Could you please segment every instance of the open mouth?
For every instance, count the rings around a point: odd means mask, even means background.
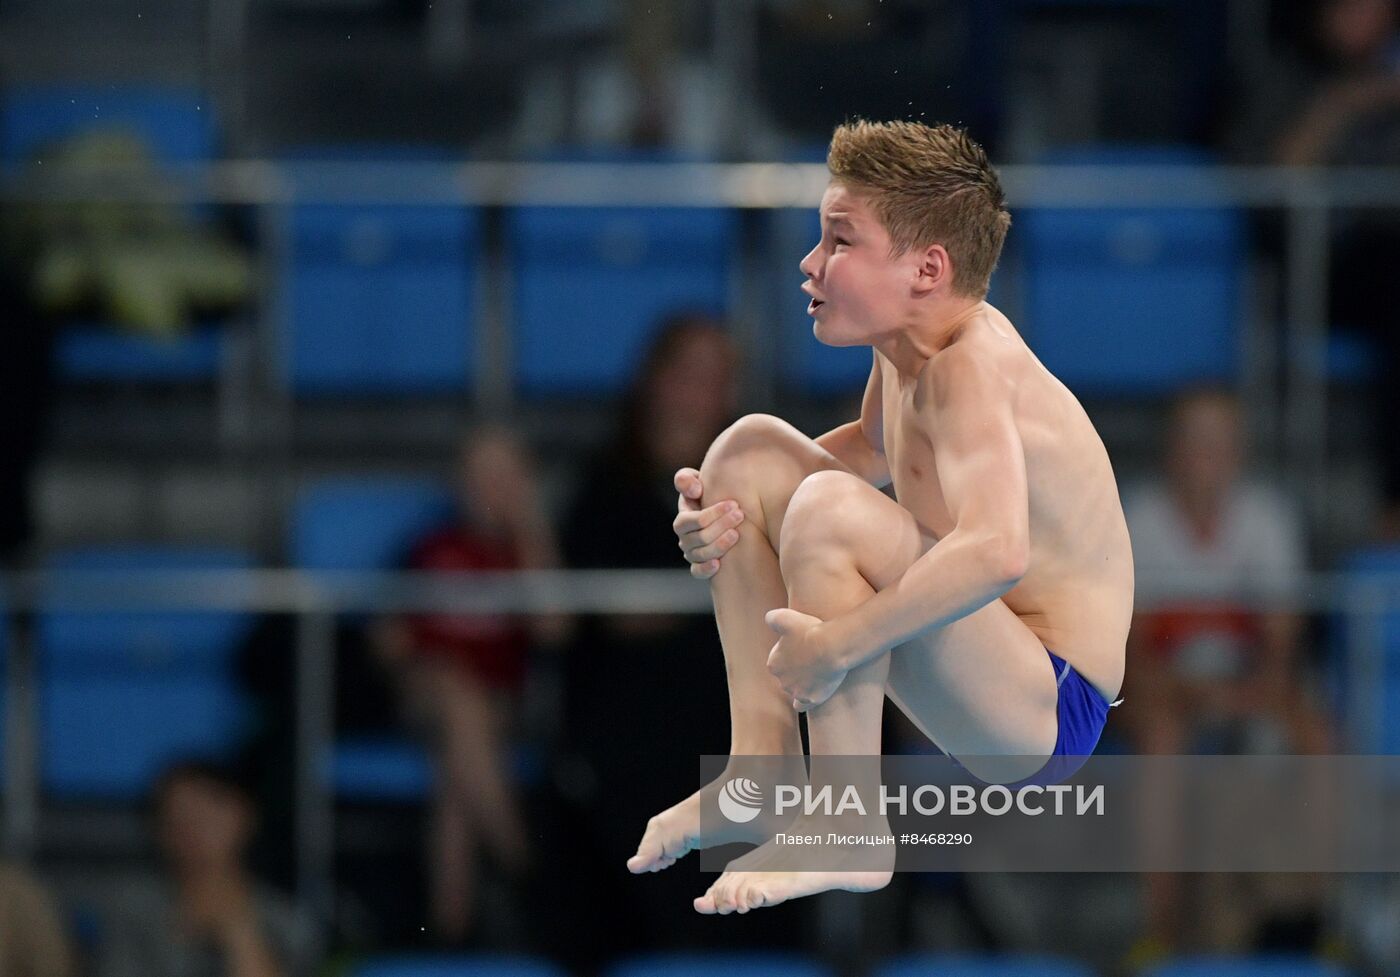
[[[822,300],[818,300],[813,298],[810,302],[807,310],[809,315],[813,314],[826,303]]]

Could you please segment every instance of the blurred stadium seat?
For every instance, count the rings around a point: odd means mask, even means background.
[[[425,798],[434,781],[434,772],[428,757],[419,744],[401,736],[363,734],[342,736],[338,739],[324,775],[334,787],[336,796],[344,799],[368,802],[412,803]]]
[[[426,957],[399,956],[374,959],[350,968],[346,977],[567,977],[565,971],[543,959],[524,956],[466,955]]]
[[[728,307],[739,244],[737,215],[726,210],[683,208],[524,207],[510,211],[507,220],[507,245],[513,270],[514,345],[515,373],[522,392],[530,396],[619,393],[629,379],[659,319],[670,312],[693,309],[719,314]]]
[[[325,478],[307,484],[298,495],[291,518],[288,558],[292,566],[317,570],[377,570],[397,568],[407,556],[407,551],[416,538],[452,516],[452,498],[446,486],[432,479],[398,476],[359,475]]]
[[[475,299],[480,230],[477,212],[454,206],[315,204],[294,205],[284,273],[284,371],[289,390],[299,395],[386,395],[460,393],[470,389],[475,359]]]
[[[106,85],[17,88],[5,93],[0,111],[0,164],[8,171],[16,170],[47,145],[87,132],[119,130],[137,135],[163,164],[186,164],[207,161],[215,155],[217,136],[213,109],[197,90]],[[186,334],[165,340],[125,333],[116,326],[99,323],[74,322],[59,332],[54,355],[59,374],[70,380],[85,382],[185,382],[215,380],[225,360],[226,331],[213,324],[203,324]]]
[[[324,479],[307,485],[299,495],[292,518],[288,559],[297,567],[319,570],[386,570],[400,567],[414,541],[452,515],[452,499],[446,487],[434,480],[417,478],[356,476]],[[398,736],[353,736],[340,739],[327,763],[326,775],[340,798],[368,801],[412,801],[424,796],[431,782],[431,767],[420,745]]]
[[[1352,701],[1345,694],[1351,690],[1350,669],[1365,668],[1365,663],[1352,660],[1345,630],[1352,622],[1338,621],[1339,645],[1333,659],[1338,667],[1339,702],[1344,716],[1343,724],[1360,734],[1362,740],[1348,744],[1352,751],[1388,755],[1400,755],[1400,608],[1382,612],[1377,631],[1381,660],[1375,673],[1380,682],[1364,694],[1375,697],[1368,703]],[[1341,564],[1343,575],[1363,586],[1368,579],[1400,575],[1400,545],[1378,545],[1351,553]],[[1357,728],[1356,718],[1347,711],[1361,709],[1367,721],[1363,730]]]
[[[193,382],[210,379],[218,375],[225,360],[228,338],[224,329],[208,324],[197,326],[185,335],[166,341],[118,333],[112,326],[76,323],[65,328],[55,351],[57,369],[63,376],[77,380],[102,380],[110,382]]]
[[[773,210],[765,215],[773,244],[772,251],[771,287],[782,315],[774,327],[778,334],[779,380],[787,388],[809,394],[826,395],[859,394],[871,370],[871,354],[867,348],[839,348],[822,345],[813,335],[813,319],[805,312],[809,299],[799,288],[805,279],[799,268],[800,261],[819,241],[821,233],[819,214],[811,208]],[[823,142],[790,147],[783,155],[783,163],[826,163],[827,144]]]
[[[1241,321],[1246,242],[1241,214],[1226,208],[1122,208],[1041,208],[1015,211],[1011,245],[1020,249],[1024,267],[1023,296],[1025,334],[1032,348],[1047,368],[1078,393],[1115,396],[1158,395],[1194,382],[1237,380],[1241,371]],[[1180,168],[1204,183],[1212,179],[1205,155],[1186,148],[1101,148],[1060,151],[1042,162],[1075,165],[1151,165]]]
[[[1086,965],[1069,959],[1041,955],[1019,954],[973,955],[925,953],[899,957],[880,964],[870,971],[868,977],[1095,977],[1095,971]]]
[[[133,801],[143,796],[164,766],[190,756],[227,760],[244,731],[247,707],[233,673],[234,655],[252,625],[246,614],[223,612],[83,612],[57,608],[41,610],[36,620],[41,784],[53,797]],[[57,552],[46,563],[54,571],[169,572],[175,586],[181,571],[249,569],[254,563],[248,555],[230,550],[145,547],[105,547]]]
[[[1348,971],[1332,962],[1302,957],[1286,956],[1259,956],[1255,957],[1195,957],[1166,962],[1145,971],[1141,977],[1345,977]]]
[[[806,312],[809,298],[799,289],[805,279],[798,267],[801,260],[821,239],[820,219],[815,211],[783,210],[771,214],[776,244],[773,251],[776,264],[774,290],[784,314],[774,328],[779,330],[780,381],[789,389],[817,395],[859,395],[871,370],[871,350],[866,347],[839,348],[823,345],[813,335],[813,320]]]
[[[48,144],[91,130],[120,130],[133,133],[149,146],[159,161],[170,163],[200,162],[213,156],[217,145],[213,110],[197,90],[106,85],[99,86],[65,85],[49,87],[15,88],[5,92],[0,127],[0,157],[9,168],[23,162]]]
[[[750,952],[702,952],[660,953],[630,958],[614,964],[603,971],[604,977],[712,977],[718,973],[732,977],[832,977],[833,972],[827,966],[804,957],[783,953],[754,951]]]

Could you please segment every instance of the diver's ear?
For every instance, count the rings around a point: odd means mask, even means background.
[[[916,294],[924,295],[950,285],[953,279],[953,268],[951,258],[944,246],[940,244],[932,244],[922,250],[919,255],[919,262],[913,287]]]

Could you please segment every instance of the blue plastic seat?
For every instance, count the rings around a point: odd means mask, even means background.
[[[110,382],[135,382],[152,381],[172,383],[196,382],[218,376],[226,357],[228,337],[224,328],[208,325],[196,326],[191,332],[166,340],[119,332],[116,327],[76,323],[64,328],[57,339],[54,353],[58,370],[65,377],[76,380],[102,380]]]
[[[1095,971],[1083,963],[1060,957],[1026,954],[928,954],[913,954],[892,959],[877,966],[869,972],[869,977],[1095,977]]]
[[[771,288],[779,310],[779,379],[786,388],[810,394],[858,396],[871,370],[871,351],[865,347],[840,348],[825,346],[816,340],[813,333],[814,320],[805,312],[809,299],[799,288],[805,279],[798,266],[801,260],[819,241],[821,233],[819,212],[814,208],[773,210],[767,217],[773,247]],[[826,162],[828,145],[824,142],[789,146],[783,154],[782,162],[808,164]]]
[[[294,566],[322,570],[383,570],[399,566],[415,540],[451,516],[453,500],[445,486],[429,479],[399,477],[344,477],[323,479],[303,489],[293,511],[289,556]],[[325,763],[324,775],[339,797],[362,801],[412,802],[425,796],[432,782],[432,767],[421,746],[403,736],[349,736],[338,742]]]
[[[718,314],[728,306],[734,257],[738,247],[738,222],[733,212],[715,209],[673,208],[522,207],[510,212],[506,222],[513,273],[515,358],[517,383],[526,395],[594,395],[620,392],[629,380],[656,324],[667,313],[694,309]]]
[[[1400,611],[1390,610],[1381,613],[1377,634],[1381,659],[1378,671],[1379,685],[1366,688],[1365,694],[1375,697],[1368,702],[1354,702],[1347,695],[1353,669],[1364,666],[1348,659],[1349,644],[1346,634],[1347,621],[1339,621],[1336,663],[1338,673],[1332,677],[1338,686],[1339,704],[1342,710],[1361,709],[1368,720],[1360,741],[1349,744],[1352,751],[1371,754],[1400,755]],[[1400,546],[1379,545],[1353,552],[1342,563],[1343,573],[1363,585],[1369,577],[1400,577]]]
[[[1032,348],[1046,366],[1076,392],[1112,396],[1160,395],[1191,383],[1236,381],[1242,369],[1240,325],[1246,241],[1241,213],[1225,208],[1144,207],[1136,208],[1041,208],[1016,211],[1009,245],[1020,249],[1024,259],[1024,330]],[[1212,176],[1204,157],[1189,150],[1116,148],[1060,152],[1046,162],[1086,165],[1134,164],[1177,167],[1205,182]]]
[[[462,393],[470,389],[475,363],[476,279],[479,273],[480,221],[477,211],[449,205],[307,203],[293,205],[284,274],[285,300],[284,345],[285,379],[293,393],[305,396],[397,395]],[[307,159],[336,163],[338,179],[382,181],[385,172],[358,147],[323,147],[302,152],[288,169],[295,185],[313,199],[323,172]],[[442,171],[419,174],[425,180],[439,179]]]
[[[1186,958],[1165,962],[1144,972],[1143,977],[1345,977],[1350,971],[1330,961],[1294,956],[1216,957],[1203,956]]]
[[[432,765],[422,746],[399,735],[368,735],[341,736],[337,741],[323,775],[332,787],[337,797],[365,802],[410,803],[422,800],[434,785],[435,777]]]
[[[248,707],[234,674],[234,656],[252,626],[248,614],[229,612],[87,612],[42,608],[36,619],[41,784],[52,796],[70,799],[134,800],[144,795],[165,765],[182,758],[228,759],[247,727]],[[56,553],[46,564],[53,571],[157,571],[174,573],[202,569],[235,570],[253,566],[248,555],[230,550],[146,547],[104,547]]]
[[[329,477],[308,484],[298,495],[291,518],[288,560],[296,567],[320,570],[380,570],[398,567],[417,538],[452,517],[453,501],[448,488],[435,480],[415,477],[366,475]]]
[[[8,165],[23,162],[44,146],[85,132],[118,130],[133,133],[149,146],[158,161],[170,163],[200,162],[215,155],[216,129],[213,110],[196,90],[142,86],[103,86],[61,85],[15,88],[4,93],[0,118],[0,158]]]
[[[567,977],[567,973],[551,962],[537,957],[482,954],[457,956],[400,956],[376,958],[356,965],[348,973],[348,977]]]
[[[810,298],[800,290],[804,277],[799,269],[799,261],[817,244],[821,235],[820,220],[817,210],[807,211],[791,210],[777,211],[772,215],[776,262],[774,291],[781,311],[781,338],[778,351],[780,365],[779,376],[785,387],[810,394],[859,396],[870,373],[872,353],[869,347],[832,347],[820,343],[813,334],[814,319],[805,312]]]
[[[131,86],[60,86],[17,88],[6,93],[0,103],[0,165],[9,171],[19,168],[46,145],[89,131],[122,131],[132,133],[149,147],[158,163],[185,164],[207,161],[215,155],[217,135],[213,110],[197,90]],[[167,340],[123,333],[119,327],[97,323],[71,323],[56,337],[55,358],[60,376],[78,382],[179,382],[206,381],[218,377],[224,353],[222,330],[207,325]],[[194,212],[207,213],[209,208],[197,207]]]
[[[789,954],[755,951],[751,952],[696,952],[662,953],[635,957],[618,962],[604,971],[604,977],[709,977],[721,973],[729,977],[833,977],[833,971],[824,965],[804,957]]]

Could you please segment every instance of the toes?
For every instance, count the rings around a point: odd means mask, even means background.
[[[726,873],[720,880],[716,887],[715,904],[720,914],[725,915],[732,913],[736,908],[735,891],[738,881]]]
[[[638,847],[636,853],[627,860],[627,867],[632,873],[637,874],[652,870],[656,861],[665,854],[663,846],[655,840],[657,823],[656,818],[652,818],[648,823]]]
[[[627,869],[634,874],[639,874],[650,871],[656,871],[658,860],[662,858],[663,853],[658,845],[649,844],[650,834],[643,838],[636,853],[627,860]]]
[[[727,913],[726,905],[727,891],[727,878],[724,874],[711,886],[705,897],[712,907],[712,912],[723,915]]]
[[[628,869],[634,874],[654,872],[666,869],[692,850],[694,840],[684,833],[668,835],[663,822],[658,818],[651,818],[636,852],[627,862]]]
[[[704,895],[696,898],[693,902],[694,907],[697,912],[711,915],[717,912],[711,890]]]

